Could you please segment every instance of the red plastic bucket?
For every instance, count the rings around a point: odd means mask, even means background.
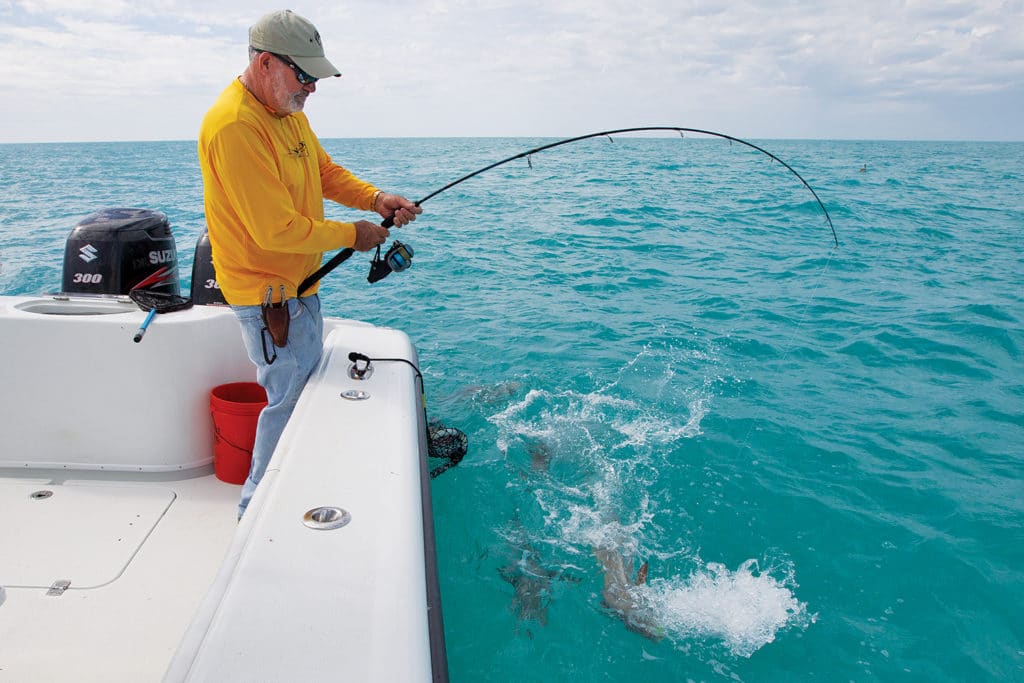
[[[248,476],[259,414],[267,404],[266,392],[259,384],[250,382],[228,383],[215,387],[210,393],[210,409],[213,420],[215,437],[214,450],[214,467],[216,478],[234,484],[242,484]]]

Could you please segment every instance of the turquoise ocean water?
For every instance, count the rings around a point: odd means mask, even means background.
[[[429,200],[419,221],[397,233],[416,250],[413,268],[371,286],[365,280],[368,256],[358,255],[328,277],[321,291],[326,312],[404,329],[419,347],[431,416],[466,431],[471,449],[464,463],[433,482],[447,645],[452,681],[891,681],[1024,680],[1024,143],[758,141],[801,173],[827,204],[840,239],[837,249],[815,200],[793,175],[751,149],[719,139],[621,138],[586,141],[505,165]],[[195,241],[205,227],[194,142],[0,145],[0,292],[29,295],[59,290],[64,242],[77,220],[105,206],[138,206],[166,211],[177,239],[183,285],[187,289]],[[469,171],[547,141],[533,139],[325,140],[334,158],[369,180],[417,199]],[[659,641],[633,632],[601,605],[602,573],[593,548],[616,547],[634,567],[649,562],[649,583],[636,591],[638,612],[659,628]],[[352,211],[330,206],[334,218],[355,217]]]

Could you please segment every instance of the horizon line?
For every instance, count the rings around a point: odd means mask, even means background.
[[[903,142],[962,143],[1022,143],[1024,139],[982,138],[908,138],[860,137],[842,138],[816,137],[766,137],[748,136],[753,140],[763,140],[805,142]],[[486,140],[558,139],[575,136],[544,135],[369,135],[365,136],[328,136],[318,137],[319,140],[465,140],[469,139]],[[121,140],[113,139],[78,140],[0,140],[0,145],[90,144],[198,143],[198,138],[150,138],[144,139]],[[664,132],[659,134],[646,134],[642,135],[621,133],[614,136],[624,138],[655,138],[673,139],[679,136]],[[695,140],[713,140],[712,136],[694,134],[683,139]]]

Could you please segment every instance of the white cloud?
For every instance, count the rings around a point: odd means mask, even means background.
[[[307,108],[321,135],[561,135],[611,127],[662,123],[712,128],[754,137],[974,137],[971,100],[1020,109],[1024,94],[1024,3],[1020,0],[970,2],[805,2],[649,0],[428,0],[381,4],[359,0],[297,11],[317,23],[329,55],[346,75],[322,84]],[[20,0],[0,5],[0,88],[10,94],[0,107],[5,125],[0,140],[194,138],[200,117],[215,96],[244,66],[247,26],[271,6],[167,0],[137,3],[118,0]],[[1000,137],[1024,138],[1024,124],[1008,113],[998,122]]]

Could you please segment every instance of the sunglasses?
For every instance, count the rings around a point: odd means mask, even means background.
[[[301,68],[288,58],[279,54],[270,52],[275,57],[294,71],[297,80],[300,84],[305,85],[316,83],[319,79],[310,75],[301,69]]]

